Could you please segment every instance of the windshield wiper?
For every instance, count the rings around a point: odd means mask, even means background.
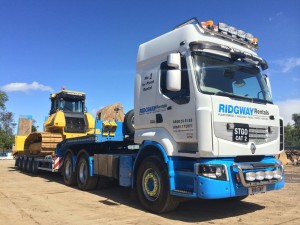
[[[217,92],[213,94],[216,94],[214,95],[223,96],[237,98],[244,99],[250,101],[252,101],[252,99],[244,96],[238,95],[232,93],[226,92]]]
[[[237,95],[233,93],[225,92],[217,92],[215,93],[214,94],[214,95],[223,96],[235,98],[238,98],[246,100],[250,102],[261,103],[268,103],[273,104],[273,102],[272,101],[256,98],[250,98],[245,96]]]
[[[252,98],[252,102],[263,103],[268,103],[273,104],[273,102],[268,100],[261,99],[257,98]]]

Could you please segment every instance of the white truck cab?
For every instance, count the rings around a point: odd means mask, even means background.
[[[146,140],[152,140],[161,144],[169,156],[202,157],[230,157],[252,155],[274,155],[280,153],[280,122],[278,106],[273,104],[270,89],[261,70],[267,68],[266,61],[258,57],[254,50],[258,49],[257,40],[244,32],[235,30],[230,32],[225,24],[215,26],[210,22],[192,24],[186,23],[177,27],[172,31],[141,45],[139,49],[137,64],[137,72],[135,84],[135,143],[141,143]],[[224,31],[220,31],[222,25]]]
[[[279,114],[278,106],[273,103],[268,77],[261,72],[268,68],[266,61],[258,56],[255,52],[258,48],[258,40],[251,34],[222,23],[216,25],[211,21],[201,22],[194,18],[176,27],[172,31],[140,45],[137,58],[135,86],[134,120],[135,130],[134,142],[141,145],[141,151],[145,151],[144,155],[152,155],[155,148],[161,154],[168,169],[169,185],[171,195],[210,198],[245,197],[250,194],[254,194],[282,188],[284,184],[283,177],[283,166],[273,157],[283,151],[283,124]],[[151,192],[147,193],[147,185],[142,192],[147,196],[151,196]],[[192,173],[191,180],[187,178],[188,172]],[[192,180],[196,177],[197,183]],[[147,179],[142,182],[147,183]]]

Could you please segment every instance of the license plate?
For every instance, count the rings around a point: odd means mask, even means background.
[[[247,124],[235,124],[233,131],[233,141],[236,142],[248,142],[249,140],[249,125]]]
[[[253,186],[255,187],[250,187],[248,188],[249,192],[249,195],[252,195],[264,193],[266,192],[266,186]]]

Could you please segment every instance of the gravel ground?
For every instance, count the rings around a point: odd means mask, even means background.
[[[138,203],[130,198],[130,190],[119,187],[113,187],[109,189],[84,192],[76,188],[68,187],[63,184],[63,179],[60,174],[44,173],[35,176],[16,170],[13,160],[0,160],[0,225],[37,224],[53,225],[60,224],[117,224],[146,225],[158,224],[162,225],[193,224],[276,224],[300,224],[300,166],[288,166],[285,168],[286,178],[286,185],[282,190],[270,192],[264,194],[251,196],[240,202],[229,202],[217,200],[212,201],[204,200],[196,200],[182,203],[176,211],[160,215],[155,215],[144,211]]]

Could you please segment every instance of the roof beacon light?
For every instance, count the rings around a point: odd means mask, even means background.
[[[214,24],[213,20],[209,20],[205,22],[201,22],[201,25],[206,27],[210,29],[213,29],[213,31],[215,27]]]
[[[258,43],[258,38],[253,38],[252,43],[252,44],[257,45]]]
[[[237,36],[242,39],[244,40],[246,36],[246,35],[245,31],[241,30],[238,30],[237,32]]]
[[[228,31],[228,25],[224,23],[219,23],[218,25],[219,29],[221,32],[226,34]]]
[[[230,26],[228,29],[228,33],[234,36],[238,35],[237,34],[237,29],[234,27]]]

